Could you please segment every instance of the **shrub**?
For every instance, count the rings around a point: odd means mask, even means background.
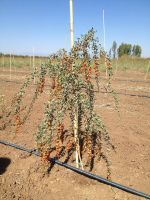
[[[114,148],[110,141],[109,135],[99,116],[94,111],[94,103],[95,97],[94,88],[94,84],[92,80],[93,74],[99,91],[100,63],[100,58],[104,58],[108,73],[108,82],[107,87],[105,86],[109,92],[112,92],[110,83],[112,72],[111,64],[106,54],[99,44],[97,39],[94,36],[95,32],[92,28],[88,33],[84,35],[79,39],[77,41],[69,54],[65,50],[61,50],[55,54],[51,55],[47,63],[41,65],[40,70],[33,73],[28,77],[18,93],[17,93],[12,102],[12,107],[11,111],[7,116],[11,119],[15,115],[16,131],[19,132],[19,127],[24,124],[29,115],[32,110],[34,103],[40,94],[42,94],[45,88],[46,76],[51,79],[52,83],[50,90],[49,99],[45,107],[45,116],[38,128],[36,139],[37,147],[42,156],[43,160],[48,160],[49,157],[53,155],[58,159],[63,158],[66,163],[75,151],[76,166],[82,168],[89,166],[91,170],[95,159],[99,159],[101,158],[105,160],[107,167],[107,177],[110,177],[110,165],[107,153],[110,148]],[[37,86],[32,100],[30,105],[23,107],[24,96],[27,88],[32,82],[35,77],[38,78]],[[66,120],[69,120],[69,126],[66,125]]]

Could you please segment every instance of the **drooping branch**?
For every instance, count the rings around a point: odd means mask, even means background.
[[[45,105],[44,119],[40,123],[36,136],[36,140],[38,149],[45,160],[53,154],[57,158],[63,159],[67,162],[73,154],[76,151],[76,159],[77,167],[86,167],[86,164],[92,169],[94,165],[94,160],[101,156],[105,161],[108,169],[109,159],[105,150],[105,146],[113,149],[113,145],[111,144],[109,135],[99,116],[94,111],[94,103],[95,99],[93,75],[95,76],[96,83],[99,91],[100,65],[100,59],[99,55],[103,55],[106,59],[107,63],[107,68],[109,76],[108,84],[109,92],[111,87],[111,64],[106,55],[99,44],[97,39],[95,39],[95,32],[92,28],[90,31],[79,39],[77,41],[69,54],[64,50],[60,51],[53,55],[51,55],[47,62],[41,66],[40,71],[30,75],[25,82],[13,100],[12,109],[10,116],[13,115],[17,116],[17,125],[24,124],[32,111],[35,102],[39,95],[43,93],[47,80],[51,80],[51,87],[49,87],[49,96],[48,101]],[[36,75],[37,84],[31,102],[24,112],[24,115],[21,111],[27,89]]]

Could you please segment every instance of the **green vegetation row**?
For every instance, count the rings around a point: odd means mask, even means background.
[[[149,64],[150,64],[150,58],[144,58],[133,56],[122,56],[117,59],[112,59],[112,64],[114,71],[121,71],[132,70],[136,71],[147,72]],[[11,65],[12,71],[21,69],[24,70],[32,70],[33,68],[33,57],[27,56],[20,56],[12,55],[10,60],[10,56],[8,55],[1,55],[0,58],[0,69],[3,70],[8,70],[10,66],[10,61],[11,63]],[[42,63],[46,62],[48,58],[46,57],[37,57],[37,55],[34,59],[34,66],[38,68],[40,67]],[[101,67],[101,71],[105,71],[106,68],[103,64]],[[149,71],[150,73],[150,69],[149,67]]]
[[[2,54],[0,54],[0,68],[6,70],[10,67],[11,64],[12,70],[21,69],[25,69],[30,70],[35,66],[36,67],[40,67],[42,63],[46,62],[48,58],[49,57],[45,57],[35,56],[33,59],[33,56],[25,56],[19,55],[21,56],[15,55],[11,55],[11,56],[7,54],[6,55]],[[34,62],[34,65],[33,64]]]

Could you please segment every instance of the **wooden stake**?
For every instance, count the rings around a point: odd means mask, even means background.
[[[106,79],[108,76],[107,63],[107,59],[105,54],[104,63],[106,70]]]
[[[147,69],[145,76],[145,81],[147,78],[150,67],[150,61],[149,61]]]
[[[32,64],[33,70],[34,73],[35,71],[35,60],[34,51],[34,47],[33,50],[33,58],[32,56],[33,60],[32,59],[33,63],[32,61],[33,66]],[[35,81],[35,75],[34,78],[34,85],[35,83],[36,79]]]
[[[73,13],[73,0],[70,0],[70,27],[71,41],[71,49],[73,47],[74,43],[74,26]]]
[[[13,65],[15,69],[15,73],[16,72],[15,59],[14,54],[13,57]]]
[[[103,11],[103,40],[104,50],[105,52],[105,23],[104,12],[104,8]],[[106,79],[108,77],[107,64],[105,64],[106,68]],[[106,58],[105,59],[106,61]]]
[[[79,162],[78,149],[77,151],[78,147],[78,112],[79,111],[75,110],[74,121],[74,135],[76,147],[75,157],[76,159],[76,167],[79,168]]]
[[[75,157],[76,159],[76,167],[79,168],[79,162],[78,147],[78,138],[79,140],[78,133],[78,104],[76,109],[75,107],[74,114],[74,136],[76,147]],[[74,42],[74,24],[73,20],[74,22],[73,17],[73,0],[70,0],[70,28],[71,48],[73,48]]]
[[[30,58],[30,71],[32,67],[31,55]]]
[[[77,146],[78,144],[77,148],[79,160],[81,167],[82,170],[84,170],[83,163],[81,158],[80,147],[79,140],[78,138],[78,142]]]
[[[3,72],[4,70],[5,63],[4,60],[4,54],[3,56]]]
[[[114,81],[116,76],[118,69],[118,62],[117,64],[118,59],[116,57],[115,64],[115,74]]]
[[[10,55],[10,81],[11,79],[11,69],[12,65],[11,60],[11,52]]]
[[[103,11],[103,37],[104,35],[103,41],[104,49],[105,51],[105,25],[104,12],[104,8]]]

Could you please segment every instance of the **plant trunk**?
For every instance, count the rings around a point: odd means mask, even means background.
[[[74,135],[76,147],[75,158],[76,156],[76,166],[78,169],[80,164],[83,171],[83,168],[84,170],[83,165],[80,152],[80,145],[79,136],[78,132],[79,134],[78,130],[79,132],[78,116],[78,109],[75,110],[74,121]]]
[[[77,147],[78,143],[78,112],[79,111],[75,110],[74,117],[74,136],[76,147],[75,157],[76,159],[76,167],[79,168],[79,159]]]

